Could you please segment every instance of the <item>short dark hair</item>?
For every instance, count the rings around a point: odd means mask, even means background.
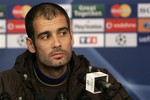
[[[70,23],[69,19],[70,20],[68,15],[66,11],[60,6],[54,3],[49,3],[45,2],[47,3],[41,3],[31,8],[27,14],[25,18],[25,24],[26,30],[28,37],[32,39],[34,42],[34,30],[33,23],[34,19],[39,17],[43,16],[45,19],[50,20],[57,16],[58,15],[64,15],[66,19],[69,31],[70,31]]]

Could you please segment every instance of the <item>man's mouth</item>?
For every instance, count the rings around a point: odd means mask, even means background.
[[[56,59],[60,58],[64,56],[64,53],[60,52],[59,52],[52,54],[52,57]]]

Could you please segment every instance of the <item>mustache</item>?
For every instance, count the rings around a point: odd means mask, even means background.
[[[65,53],[66,55],[67,51],[66,50],[60,49],[56,49],[52,51],[51,50],[50,55],[52,55],[59,52],[60,53]]]

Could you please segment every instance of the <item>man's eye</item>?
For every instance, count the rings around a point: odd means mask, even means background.
[[[67,32],[60,32],[60,36],[64,36]]]
[[[49,36],[47,34],[43,34],[41,37],[41,39],[47,39]]]

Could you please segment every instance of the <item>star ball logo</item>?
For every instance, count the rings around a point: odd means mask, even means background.
[[[26,47],[26,36],[24,35],[20,35],[17,39],[17,41],[18,45],[22,47]]]
[[[130,16],[132,11],[130,6],[127,4],[116,4],[112,6],[110,11],[113,17],[124,17],[125,18]]]
[[[31,8],[31,6],[27,5],[22,5],[24,6],[20,5],[17,5],[13,7],[12,12],[13,16],[16,18],[25,18],[25,17],[27,13]]]
[[[125,45],[127,41],[127,37],[125,35],[121,34],[119,34],[116,38],[116,42],[117,44],[122,46]]]

